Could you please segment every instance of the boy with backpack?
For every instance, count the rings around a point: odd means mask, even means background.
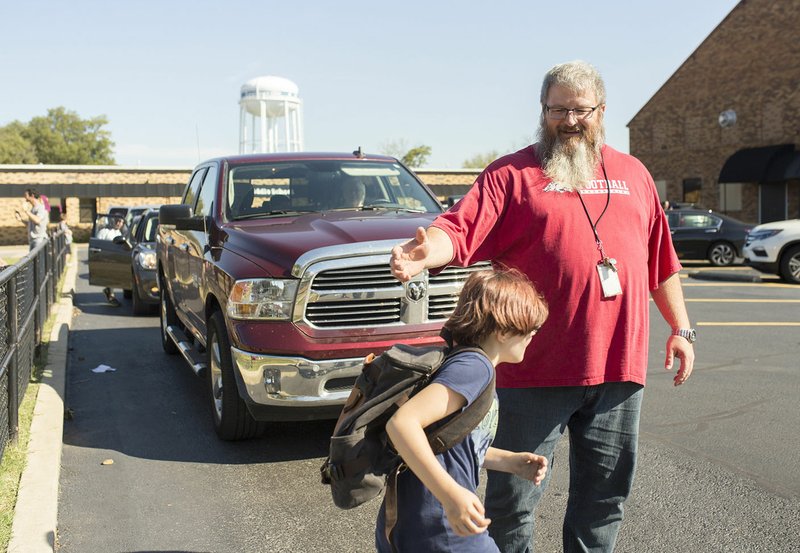
[[[487,387],[494,385],[494,368],[498,363],[519,363],[531,339],[547,317],[547,306],[526,277],[516,270],[474,272],[464,285],[456,308],[444,327],[457,347],[469,347],[449,355],[428,384],[401,406],[386,424],[386,432],[403,461],[390,494],[384,497],[376,525],[376,547],[379,552],[455,551],[460,552],[499,551],[487,531],[490,520],[485,518],[483,505],[476,494],[480,467],[511,473],[540,485],[547,470],[547,458],[527,452],[512,452],[491,447],[497,423],[497,400],[495,395],[492,407],[481,423],[462,441],[440,454],[434,453],[424,430],[450,420],[476,400]]]

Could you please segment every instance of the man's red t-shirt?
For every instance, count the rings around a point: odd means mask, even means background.
[[[638,160],[604,145],[602,150],[608,187],[601,168],[592,182],[580,194],[564,189],[543,174],[533,145],[494,161],[478,178],[471,190],[454,208],[437,218],[432,225],[446,232],[452,240],[455,254],[451,264],[460,266],[488,260],[524,271],[547,301],[551,315],[533,339],[522,363],[499,365],[496,381],[499,387],[531,387],[587,385],[621,381],[645,382],[648,353],[649,317],[649,292],[681,268],[672,244],[669,228],[650,173]],[[594,223],[605,208],[610,188],[610,204],[596,227],[607,257],[616,259],[622,294],[605,300],[596,267],[601,258],[591,226],[580,200],[582,198]]]

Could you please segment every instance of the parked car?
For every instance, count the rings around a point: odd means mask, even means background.
[[[742,251],[747,234],[753,226],[736,219],[709,210],[693,209],[670,209],[666,212],[672,236],[672,240],[678,257],[682,259],[707,259],[713,266],[727,266],[732,264],[743,255]]]
[[[138,315],[155,312],[160,298],[157,281],[155,243],[158,224],[158,211],[154,209],[147,209],[133,220],[131,226],[121,234],[108,239],[94,235],[89,242],[89,276],[90,284],[112,288],[122,288],[125,298],[131,298],[133,313]],[[103,214],[97,217],[99,221],[105,221],[110,215]],[[98,222],[95,227],[102,228],[103,223]]]
[[[236,440],[259,435],[268,421],[301,420],[337,417],[368,354],[378,354],[397,342],[419,345],[441,343],[440,328],[453,309],[464,281],[475,268],[448,268],[433,276],[426,271],[404,284],[392,277],[389,262],[391,248],[414,235],[416,227],[426,227],[443,210],[434,194],[395,158],[362,154],[360,150],[349,154],[284,153],[223,157],[206,161],[195,168],[179,205],[162,205],[157,246],[161,304],[161,342],[166,353],[181,353],[192,369],[207,380],[208,399],[214,428],[221,439]]]
[[[778,275],[787,282],[800,285],[800,219],[794,219],[767,223],[756,226],[749,234],[744,248],[745,262],[759,271]]]

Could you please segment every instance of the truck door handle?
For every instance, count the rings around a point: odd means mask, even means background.
[[[99,248],[89,248],[89,252],[94,253],[100,253],[102,250]]]

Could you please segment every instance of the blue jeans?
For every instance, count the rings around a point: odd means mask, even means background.
[[[623,504],[631,490],[635,470],[640,409],[643,393],[642,385],[629,382],[616,382],[592,386],[498,389],[500,407],[498,430],[493,446],[513,451],[532,451],[546,457],[552,468],[554,448],[565,431],[569,428],[570,450],[569,462],[570,472],[569,497],[563,525],[563,552],[612,552],[623,516]],[[529,552],[533,550],[534,511],[550,479],[550,471],[540,486],[508,473],[489,471],[485,504],[487,515],[492,521],[488,531],[503,553]]]

